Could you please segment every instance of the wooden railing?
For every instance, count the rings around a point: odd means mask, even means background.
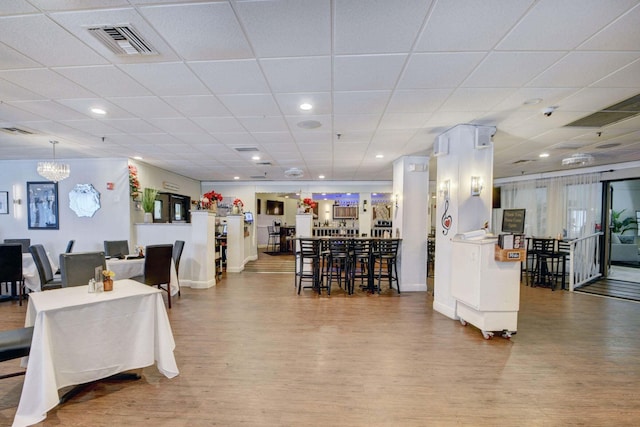
[[[603,233],[599,232],[570,241],[569,270],[569,290],[572,291],[577,287],[601,276],[600,255],[600,237]]]

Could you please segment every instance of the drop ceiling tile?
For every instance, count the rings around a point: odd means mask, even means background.
[[[624,100],[636,94],[626,88],[598,88],[592,87],[582,89],[563,99],[560,107],[566,111],[581,111],[587,113],[593,113]]]
[[[25,0],[16,0],[12,1],[8,1],[0,2],[0,16],[19,14],[25,14],[38,12],[38,9],[37,9]]]
[[[335,133],[340,133],[347,136],[347,132],[340,129],[347,129],[351,131],[370,131],[376,129],[381,119],[381,114],[364,114],[360,115],[334,115],[334,127]]]
[[[298,115],[302,116],[307,115],[318,115],[331,114],[333,110],[332,105],[331,92],[313,93],[305,92],[307,93],[278,93],[274,95],[279,106],[284,115]],[[304,103],[308,103],[313,106],[312,110],[306,111],[301,110],[299,106]]]
[[[482,51],[491,50],[496,44],[507,32],[513,24],[527,9],[532,4],[533,0],[503,2],[499,0],[488,0],[490,1],[474,2],[440,1],[435,4],[427,25],[416,45],[415,51]]]
[[[576,48],[585,39],[595,34],[628,8],[636,2],[629,0],[610,3],[596,0],[567,0],[559,2],[545,0],[535,3],[524,17],[497,46],[496,50],[548,50],[550,46],[558,50],[570,50]],[[588,13],[578,13],[586,10]]]
[[[19,51],[31,59],[47,67],[100,64],[107,64],[107,61],[86,45],[59,26],[45,15],[25,15],[16,17],[6,17],[0,18],[0,39],[5,44]]]
[[[406,55],[402,54],[394,54],[392,55],[373,55],[351,56],[336,56],[334,62],[334,90],[341,91],[374,90],[382,90],[391,89],[395,86],[404,63],[406,59]]]
[[[111,64],[107,66],[73,67],[63,68],[55,68],[54,70],[68,79],[80,85],[98,95],[106,97],[131,96],[142,96],[152,94],[149,90],[141,85],[119,69]]]
[[[270,88],[275,92],[304,92],[302,93],[327,91],[331,89],[331,57],[327,56],[320,57],[281,58],[269,59],[264,59],[260,60],[260,64],[269,84]]]
[[[252,132],[252,135],[258,143],[265,145],[273,144],[278,145],[283,145],[294,144],[294,140],[292,136],[289,132]]]
[[[230,145],[245,146],[257,146],[256,142],[250,133],[246,132],[227,132],[220,130],[222,131],[210,131],[213,136],[219,141],[224,144]]]
[[[256,60],[253,59],[249,60],[221,61],[194,62],[188,64],[194,72],[211,90],[215,94],[234,94],[243,93],[252,94],[269,92],[269,88]]]
[[[414,90],[398,90],[394,91],[387,108],[387,112],[402,113],[419,113],[432,112],[438,109],[453,91],[452,89],[416,89]]]
[[[565,52],[491,52],[461,85],[464,87],[511,87],[518,88],[524,85],[564,56]],[[545,84],[537,85],[533,85],[545,87]]]
[[[528,86],[543,87],[578,87],[587,86],[605,77],[621,68],[626,66],[640,58],[640,52],[574,52],[569,54],[556,64],[528,83]],[[575,70],[582,70],[577,74]]]
[[[149,144],[148,150],[153,150],[153,146],[156,144],[167,144],[178,143],[179,139],[172,135],[165,133],[137,133],[139,134],[134,134],[142,144]]]
[[[108,118],[102,120],[112,127],[128,134],[145,134],[156,133],[160,132],[160,129],[143,120],[138,118],[124,119],[113,119]]]
[[[10,101],[33,100],[42,100],[45,98],[42,96],[34,93],[10,82],[2,79],[0,79],[0,93],[3,101]]]
[[[258,57],[271,57],[325,55],[331,53],[331,3],[326,0],[282,0],[276,1],[236,2],[235,8]]]
[[[442,106],[440,111],[446,112],[459,111],[457,112],[474,111],[489,111],[494,106],[512,94],[514,90],[509,88],[460,88],[453,93]]]
[[[192,121],[186,118],[151,118],[147,120],[153,125],[169,133],[198,133],[204,130]]]
[[[163,97],[164,101],[169,104],[183,115],[195,117],[218,116],[220,117],[231,116],[231,114],[226,108],[215,96],[209,95],[194,95],[190,96],[171,96]]]
[[[379,129],[414,129],[421,128],[430,116],[432,113],[386,113],[380,122]]]
[[[620,51],[624,50],[631,51],[637,51],[640,44],[640,33],[638,30],[638,24],[640,21],[640,4],[638,4],[623,15],[614,21],[578,47],[578,50],[611,50]]]
[[[280,111],[272,95],[270,94],[249,94],[245,95],[223,95],[217,96],[221,101],[234,116],[259,116],[263,115],[268,116],[275,116],[280,114]]]
[[[59,103],[46,100],[40,101],[16,101],[11,104],[17,108],[18,108],[40,116],[50,118],[54,120],[62,120],[85,119],[87,118],[88,114],[82,114]]]
[[[117,134],[121,134],[122,132],[110,126],[106,123],[93,119],[86,119],[84,120],[63,120],[59,122],[63,124],[91,135],[98,136],[110,135]]]
[[[387,105],[391,92],[389,91],[354,91],[350,92],[334,92],[334,114],[379,114],[383,112]]]
[[[11,48],[5,45],[0,44],[0,58],[2,58],[2,69],[14,69],[33,68],[41,66],[39,63],[30,59],[26,56]]]
[[[611,74],[611,75],[604,78],[594,83],[593,86],[600,87],[622,87],[635,89],[635,93],[640,93],[640,61],[636,61],[628,66]]]
[[[97,96],[94,93],[50,70],[42,68],[43,69],[13,70],[0,72],[0,77],[15,84],[49,99],[69,98],[91,98]]]
[[[471,73],[484,57],[484,53],[427,53],[423,54],[414,54],[410,57],[405,70],[398,84],[399,89],[432,88],[437,89],[458,87]]]
[[[286,132],[288,129],[284,120],[281,116],[261,117],[242,117],[238,118],[239,122],[243,125],[244,128],[250,132]]]
[[[86,99],[63,99],[56,101],[76,111],[86,117],[90,117],[98,119],[109,118],[131,118],[132,114],[112,103],[99,98],[90,98]],[[91,112],[91,108],[100,108],[105,110],[107,114],[102,116]]]
[[[203,129],[211,133],[224,132],[222,133],[231,132],[247,132],[245,130],[237,119],[233,117],[192,117],[192,120],[196,123]]]
[[[126,97],[110,98],[111,102],[132,115],[146,119],[159,118],[174,118],[181,117],[181,114],[165,102],[162,98],[153,96],[140,96],[138,97]]]
[[[335,4],[335,34],[334,49],[336,54],[353,54],[387,52],[409,52],[417,36],[432,1],[418,0],[404,0],[400,6],[395,2],[391,1],[347,0],[338,0]]]
[[[178,134],[173,134],[177,139],[192,146],[209,145],[213,144],[217,144],[221,145],[214,136],[206,133],[182,133]]]
[[[161,33],[164,39],[186,60],[202,60],[247,58],[252,56],[251,49],[236,18],[230,4],[223,2],[218,3],[184,4],[165,6],[140,7],[140,12],[155,28],[162,29]]]
[[[305,145],[307,148],[311,145],[316,144],[320,146],[327,143],[331,142],[333,136],[330,130],[324,129],[326,130],[312,132],[301,130],[303,129],[298,128],[297,131],[292,128],[292,134],[296,142],[301,145]]]
[[[121,69],[154,93],[159,96],[199,95],[207,92],[206,88],[189,68],[185,65],[181,63],[164,63],[160,64],[124,64],[120,65]]]

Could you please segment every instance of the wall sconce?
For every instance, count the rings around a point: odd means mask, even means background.
[[[367,212],[367,200],[364,200],[363,203],[363,212]]]
[[[13,202],[14,205],[20,205],[21,203],[21,199],[14,199]]]
[[[450,180],[445,180],[440,183],[439,188],[440,195],[443,199],[448,200],[449,200],[450,194]]]
[[[483,183],[481,178],[478,176],[472,176],[471,179],[471,196],[480,196],[481,191],[483,187]]]

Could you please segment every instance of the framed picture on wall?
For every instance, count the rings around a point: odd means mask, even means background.
[[[640,236],[640,211],[636,211],[636,219],[637,231],[637,235]]]
[[[1,191],[0,194],[0,214],[7,214],[9,213],[8,202],[8,191]]]
[[[27,199],[28,229],[59,229],[58,204],[58,185],[54,182],[27,182]]]

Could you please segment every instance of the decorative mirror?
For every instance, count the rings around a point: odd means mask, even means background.
[[[96,191],[92,184],[76,184],[73,190],[69,193],[70,207],[78,217],[92,217],[96,211],[100,208],[100,193]]]

